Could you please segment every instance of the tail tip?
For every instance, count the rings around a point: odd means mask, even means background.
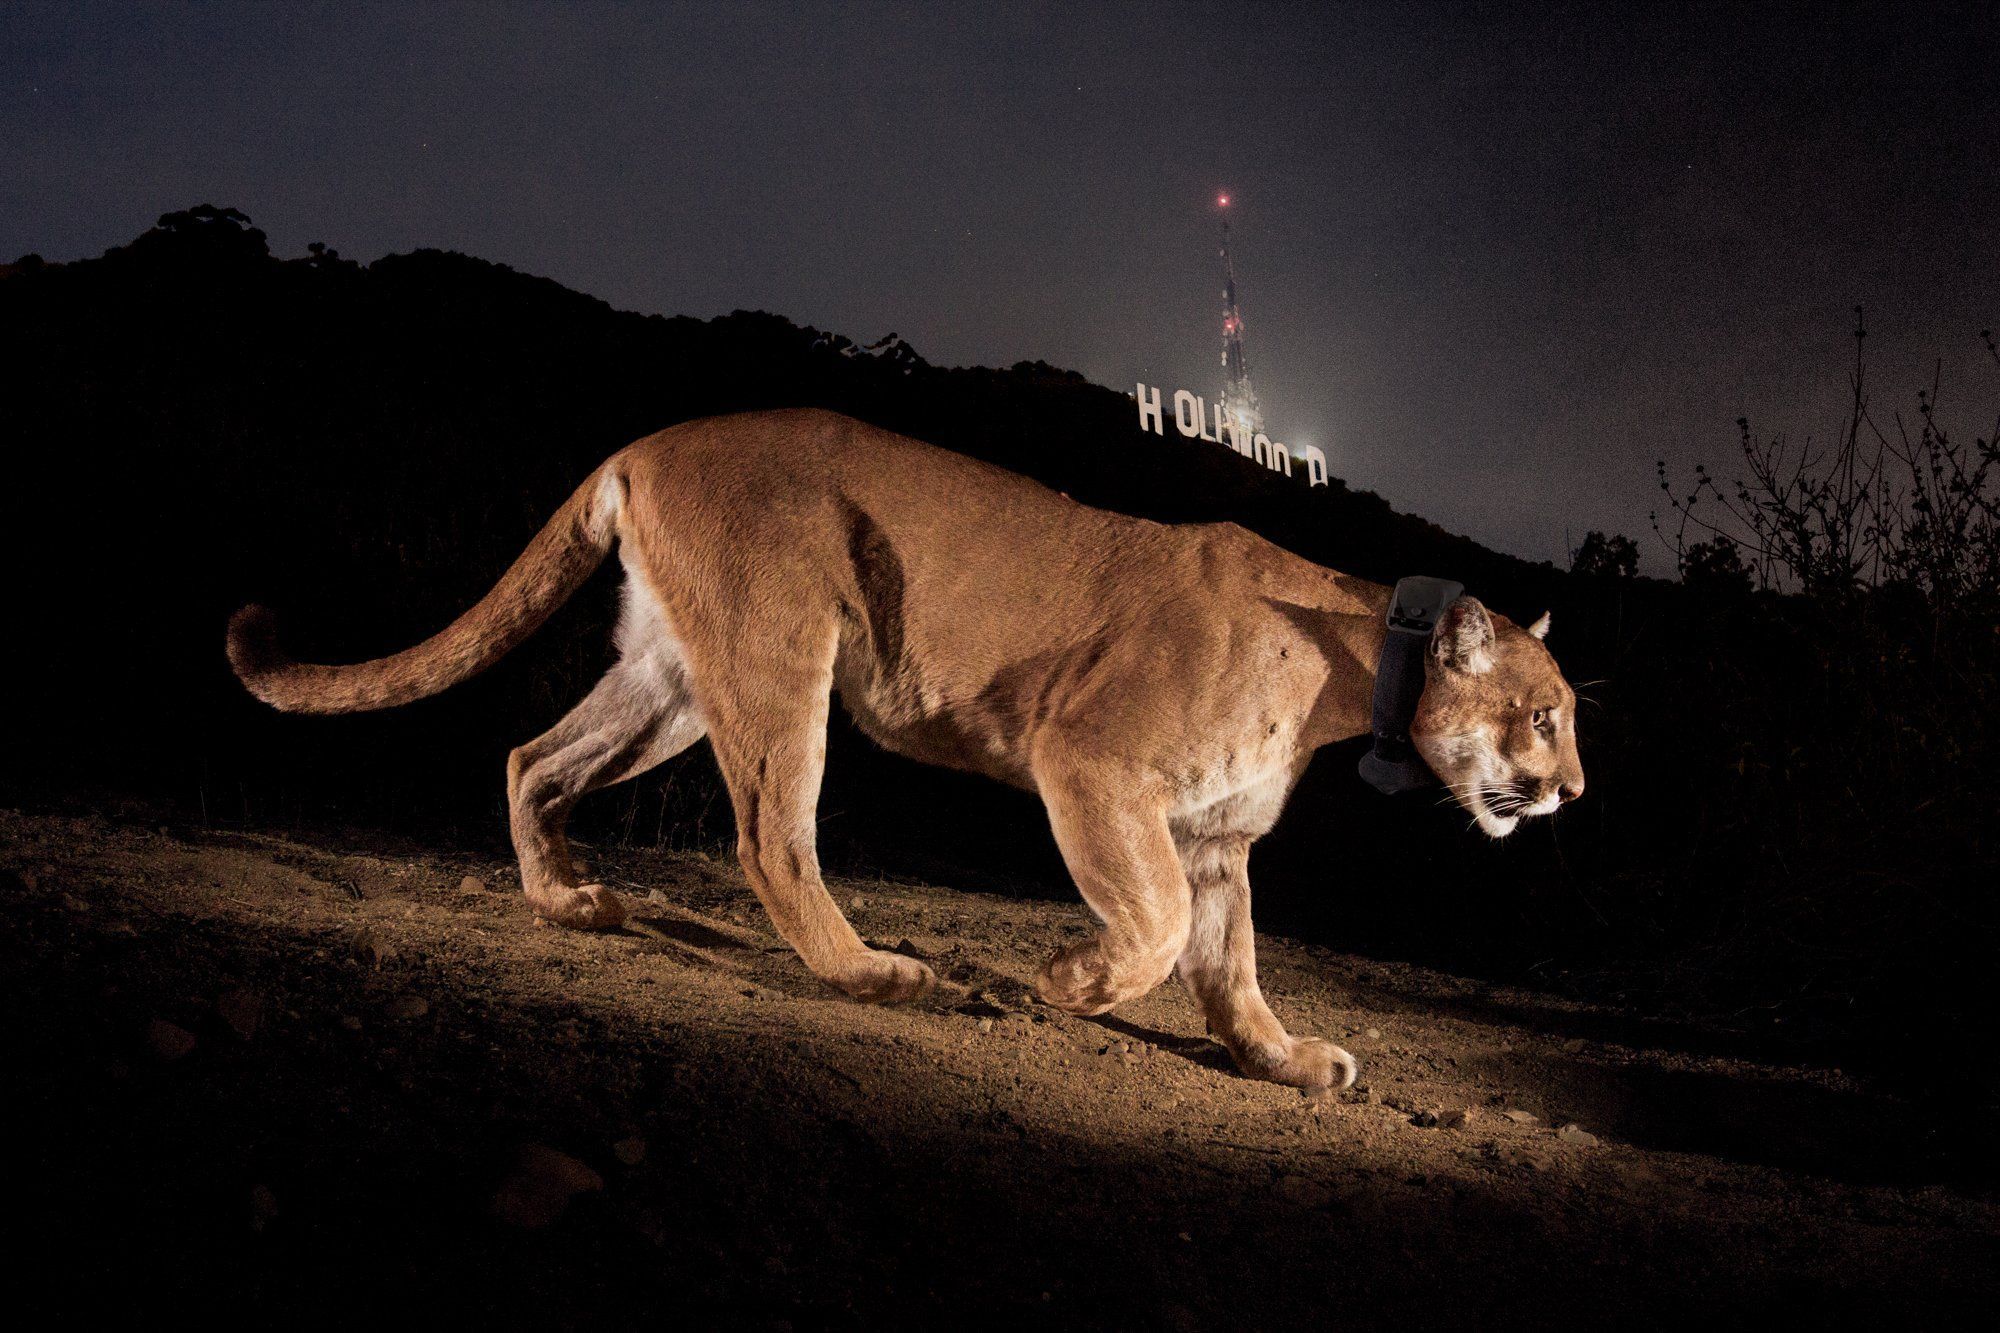
[[[256,604],[249,604],[238,609],[229,620],[226,639],[226,652],[233,671],[250,692],[266,702],[283,707],[263,686],[264,678],[287,661],[277,644],[277,618],[269,608]]]

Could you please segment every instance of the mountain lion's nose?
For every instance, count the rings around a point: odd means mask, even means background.
[[[1584,782],[1580,777],[1573,784],[1568,782],[1563,783],[1559,790],[1560,800],[1565,803],[1573,801],[1582,795],[1584,788]]]

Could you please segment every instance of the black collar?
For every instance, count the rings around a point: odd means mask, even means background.
[[[1373,747],[1359,761],[1360,777],[1388,795],[1434,785],[1437,781],[1410,741],[1409,730],[1425,684],[1425,659],[1432,631],[1444,609],[1463,593],[1462,584],[1425,575],[1401,578],[1393,591],[1387,614],[1387,632],[1375,677],[1372,706]]]

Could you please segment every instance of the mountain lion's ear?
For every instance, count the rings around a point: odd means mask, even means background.
[[[1528,633],[1539,640],[1545,640],[1551,624],[1551,614],[1546,610],[1533,624],[1528,627]]]
[[[1470,674],[1484,673],[1492,667],[1491,648],[1495,640],[1495,633],[1490,616],[1483,604],[1473,597],[1461,596],[1450,604],[1439,617],[1432,636],[1432,650],[1438,661],[1445,668]]]

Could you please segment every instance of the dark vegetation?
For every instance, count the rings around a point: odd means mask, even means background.
[[[1873,455],[1935,490],[1850,515],[1817,486],[1851,466],[1836,454],[1683,504],[1706,522],[1724,493],[1744,507],[1731,521],[1678,533],[1683,582],[1634,578],[1629,541],[1598,535],[1571,573],[1502,556],[1339,484],[1313,491],[1214,446],[1140,433],[1126,397],[1039,362],[1002,370],[934,368],[893,337],[868,349],[761,312],[703,321],[635,315],[492,263],[429,250],[358,265],[323,247],[280,261],[240,214],[196,208],[96,260],[48,265],[30,257],[0,271],[0,355],[4,385],[13,718],[0,799],[31,807],[135,804],[211,825],[360,825],[501,851],[504,753],[560,716],[608,661],[613,571],[497,670],[457,691],[399,712],[342,719],[283,718],[252,702],[229,678],[220,647],[226,614],[248,599],[272,604],[301,655],[341,661],[396,649],[435,629],[482,593],[587,469],[631,439],[689,417],[774,405],[821,404],[1016,469],[1088,502],[1164,520],[1232,519],[1313,560],[1386,582],[1413,571],[1449,575],[1516,619],[1554,610],[1553,649],[1587,697],[1581,728],[1591,793],[1565,814],[1492,845],[1427,797],[1388,801],[1358,784],[1352,746],[1323,754],[1256,860],[1259,925],[1321,942],[1624,1000],[1666,1016],[1701,1017],[1717,1037],[1992,1091],[1990,1065],[1963,1043],[1995,945],[1994,627],[1991,502],[1985,489],[1992,447],[1936,432],[1927,395],[1915,436],[1887,432]],[[942,883],[1067,895],[1067,884],[1032,798],[884,756],[840,724],[821,807],[823,855],[835,869],[926,875]],[[650,777],[588,801],[577,826],[584,839],[727,848],[729,810],[701,747]],[[1868,456],[1867,417],[1849,445]]]

